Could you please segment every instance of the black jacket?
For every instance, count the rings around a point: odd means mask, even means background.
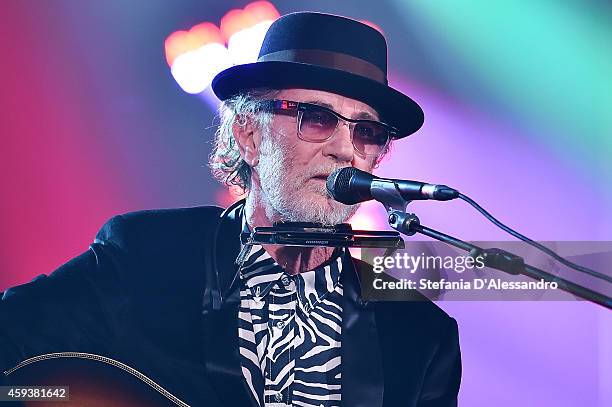
[[[107,355],[140,370],[182,400],[194,406],[247,406],[251,403],[240,368],[237,330],[239,295],[239,280],[233,263],[239,250],[242,205],[235,205],[224,212],[218,207],[203,207],[137,212],[114,217],[103,226],[89,250],[65,264],[48,276],[41,275],[29,283],[8,289],[0,302],[0,369],[4,370],[31,356],[59,351],[78,351]],[[342,274],[344,297],[342,329],[342,406],[455,406],[460,381],[461,365],[456,322],[430,301],[367,302],[360,300],[360,273],[368,268],[356,259],[355,265]]]

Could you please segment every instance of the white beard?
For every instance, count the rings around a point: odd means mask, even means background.
[[[292,167],[289,159],[292,155],[290,149],[274,141],[272,134],[268,133],[263,135],[261,144],[259,161],[256,167],[259,177],[262,192],[263,204],[268,218],[274,221],[295,222],[313,222],[328,225],[334,225],[346,222],[357,210],[360,205],[345,205],[334,200],[329,195],[326,189],[325,182],[311,180],[312,176],[325,172],[330,173],[341,166],[330,164],[307,169],[298,173]]]

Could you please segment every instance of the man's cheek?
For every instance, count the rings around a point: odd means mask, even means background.
[[[353,163],[352,163],[354,167],[360,170],[367,172],[372,172],[374,168],[376,163],[376,159],[371,157],[365,158],[359,157],[356,153],[354,156]]]

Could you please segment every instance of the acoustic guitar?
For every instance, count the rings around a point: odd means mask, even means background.
[[[94,354],[74,352],[61,352],[41,355],[24,360],[16,366],[4,372],[4,388],[0,400],[13,400],[11,401],[0,401],[0,406],[43,407],[150,407],[172,406],[189,407],[188,405],[145,375],[132,367],[110,358]]]

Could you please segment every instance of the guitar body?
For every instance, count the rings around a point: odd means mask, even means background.
[[[42,398],[36,401],[16,401],[12,406],[37,407],[105,407],[109,406],[126,407],[135,407],[188,406],[142,373],[118,361],[98,355],[73,352],[64,352],[38,356],[24,361],[4,373],[7,386],[32,386],[41,387],[58,386],[69,387],[67,400]]]

